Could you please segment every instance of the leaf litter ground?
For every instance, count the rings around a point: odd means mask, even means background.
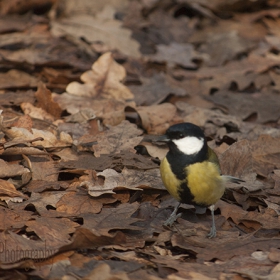
[[[0,6],[0,87],[1,127],[0,180],[1,200],[0,279],[103,279],[235,279],[280,279],[280,129],[279,97],[280,9],[278,1],[232,2],[215,1],[203,4],[199,1],[96,1],[95,6],[89,1],[25,1],[19,6],[16,1],[4,0]],[[187,120],[203,127],[210,145],[219,156],[223,173],[241,177],[246,182],[239,185],[229,185],[221,201],[217,203],[215,213],[218,231],[216,239],[206,239],[211,221],[210,210],[201,215],[195,214],[192,206],[181,205],[182,216],[171,229],[163,227],[163,223],[169,216],[177,203],[165,190],[159,174],[159,163],[168,150],[165,146],[155,142],[156,136],[162,134],[170,125]]]

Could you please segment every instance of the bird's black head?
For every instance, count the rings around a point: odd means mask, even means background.
[[[166,135],[171,141],[175,139],[181,139],[185,137],[190,137],[203,138],[204,140],[204,133],[200,127],[191,123],[185,122],[187,123],[181,123],[173,125],[168,128],[166,132]]]
[[[202,129],[195,125],[191,123],[182,123],[176,124],[168,128],[165,135],[165,141],[167,142],[170,149],[173,153],[182,153],[186,155],[194,155],[198,153],[207,146],[205,137]]]

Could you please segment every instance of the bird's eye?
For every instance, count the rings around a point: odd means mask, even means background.
[[[179,135],[179,138],[183,138],[184,136],[181,132]]]

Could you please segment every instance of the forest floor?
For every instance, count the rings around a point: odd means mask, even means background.
[[[230,280],[280,280],[280,12],[280,3],[276,0],[235,0],[231,1],[179,0],[1,0],[0,5],[0,191],[0,279],[108,279]],[[159,164],[168,147],[156,142],[157,136],[163,134],[169,126],[182,122],[191,122],[203,128],[209,145],[218,155],[223,173],[238,177],[246,181],[238,185],[228,185],[224,196],[216,205],[215,215],[218,237],[211,239],[206,238],[211,222],[210,210],[199,216],[190,205],[180,205],[182,215],[170,229],[162,225],[177,204],[164,188],[159,172]]]

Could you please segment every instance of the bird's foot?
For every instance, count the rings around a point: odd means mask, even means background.
[[[216,231],[215,220],[214,213],[215,205],[211,205],[209,208],[211,211],[212,222],[212,226],[208,235],[206,236],[211,239],[212,238],[216,237]]]
[[[177,219],[178,218],[182,216],[182,213],[176,214],[177,213],[172,213],[169,218],[165,221],[163,225],[169,227],[171,227],[173,224]]]
[[[212,226],[209,233],[208,232],[207,236],[209,239],[216,237],[216,227],[214,226],[215,227]]]

